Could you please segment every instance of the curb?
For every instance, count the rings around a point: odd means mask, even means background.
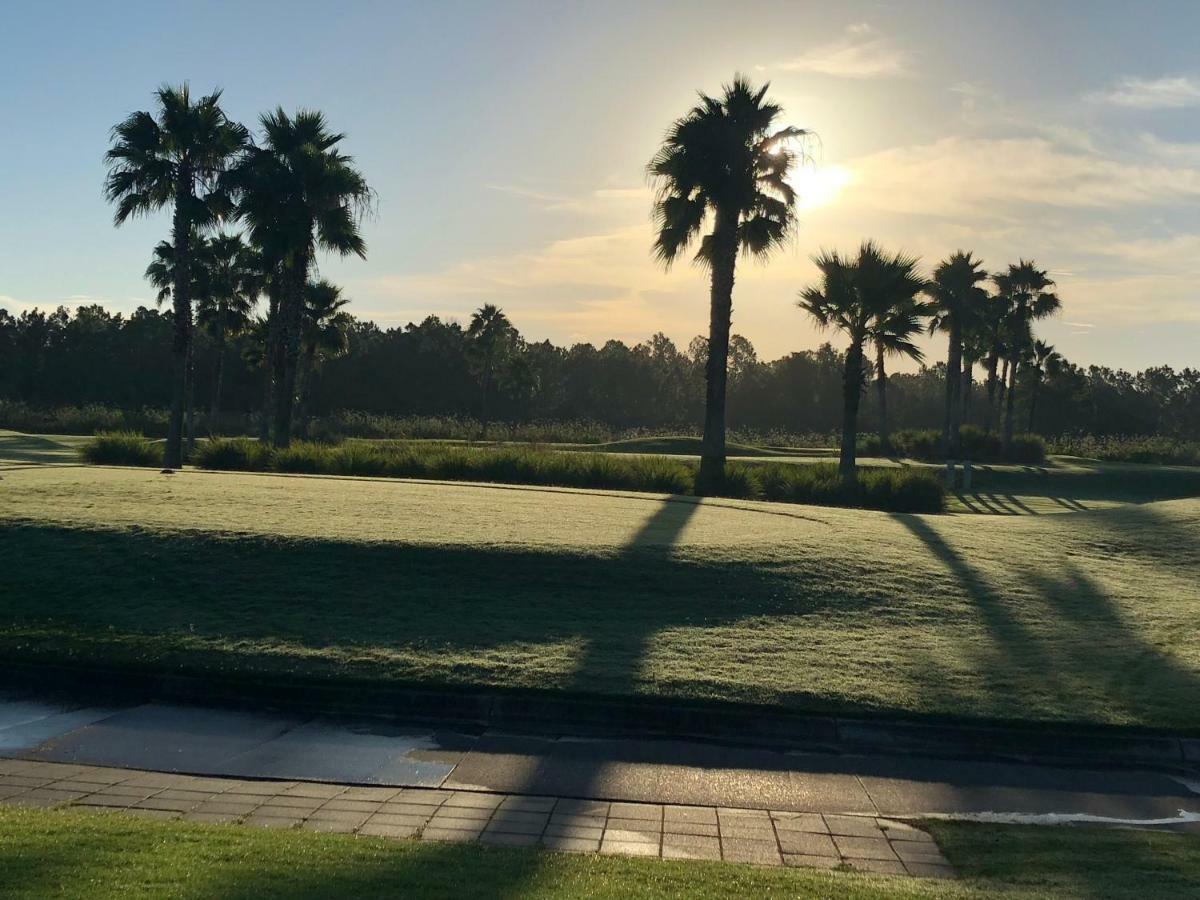
[[[1115,726],[1079,728],[1033,723],[1024,726],[907,720],[896,718],[805,714],[772,707],[743,704],[542,693],[527,691],[442,689],[360,682],[338,684],[314,679],[275,679],[236,674],[210,674],[8,662],[0,664],[0,684],[39,695],[98,703],[161,702],[405,720],[444,726],[548,734],[583,734],[591,736],[696,739],[813,752],[912,755],[1113,768],[1152,768],[1193,773],[1200,764],[1200,738],[1165,733],[1137,732]]]

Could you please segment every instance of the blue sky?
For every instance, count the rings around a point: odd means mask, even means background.
[[[815,165],[796,177],[804,197],[797,238],[767,266],[743,266],[735,292],[734,326],[769,358],[825,340],[793,307],[794,294],[813,276],[809,256],[822,247],[852,248],[865,236],[918,254],[930,265],[957,247],[975,250],[992,268],[1029,256],[1055,273],[1066,310],[1042,332],[1073,360],[1129,367],[1200,364],[1200,55],[1200,3],[743,3],[686,3],[231,3],[9,4],[0,38],[0,106],[9,130],[0,145],[0,308],[98,302],[123,312],[152,301],[142,274],[153,244],[167,233],[165,215],[115,229],[100,190],[109,128],[132,110],[147,107],[156,84],[189,80],[196,91],[222,86],[228,113],[250,125],[268,107],[323,109],[380,195],[376,215],[365,224],[369,260],[321,260],[322,273],[344,284],[358,314],[396,325],[433,313],[462,319],[483,302],[499,302],[529,338],[638,341],[661,329],[682,345],[705,328],[707,297],[703,274],[685,264],[666,274],[653,265],[645,166],[670,119],[686,111],[698,89],[714,91],[737,70],[770,83],[787,122],[816,130]]]

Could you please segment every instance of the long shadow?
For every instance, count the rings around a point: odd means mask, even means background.
[[[1112,718],[1113,709],[1132,721],[1145,717],[1144,694],[1141,702],[1125,688],[1129,682],[1154,682],[1160,702],[1159,720],[1169,720],[1173,710],[1188,710],[1200,703],[1200,674],[1180,663],[1132,626],[1118,606],[1091,576],[1066,556],[1056,572],[1017,564],[1006,567],[1014,581],[1002,591],[958,553],[923,517],[897,514],[893,516],[959,581],[987,630],[991,643],[989,652],[975,660],[974,665],[992,673],[992,680],[999,690],[1039,690],[1062,697],[1077,697],[1079,719]],[[1027,600],[1018,605],[1006,595],[1019,591],[1032,596],[1032,608]],[[943,681],[943,701],[954,698],[948,680]],[[1108,709],[1087,709],[1087,704],[1105,703]]]

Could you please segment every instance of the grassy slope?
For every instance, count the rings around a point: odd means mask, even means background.
[[[858,900],[972,900],[1000,896],[1019,900],[1193,896],[1200,887],[1200,842],[1195,837],[1086,829],[1033,829],[946,825],[937,830],[966,879],[959,883],[795,869],[768,869],[732,864],[643,860],[379,839],[143,820],[121,815],[0,809],[0,869],[6,898],[87,897],[91,898],[186,897],[254,898],[331,896],[453,898],[510,896],[533,897],[581,896],[623,898],[777,896]]]
[[[820,710],[876,710],[1017,719],[1064,720],[1200,729],[1200,500],[1177,501],[1050,517],[914,516],[733,501],[675,502],[647,495],[366,480],[44,467],[6,473],[0,484],[0,519],[10,522],[0,541],[0,657],[134,661],[454,684],[481,684],[745,700]]]

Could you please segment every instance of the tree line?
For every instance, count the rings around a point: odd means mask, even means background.
[[[490,352],[486,418],[497,422],[594,421],[613,429],[691,432],[703,417],[708,340],[700,336],[681,347],[661,333],[633,346],[619,341],[568,346],[526,339],[505,316],[506,327]],[[341,310],[324,327],[322,340],[303,344],[305,362],[297,429],[305,432],[311,419],[350,410],[396,416],[484,417],[483,348],[475,346],[470,326],[431,317],[402,327],[385,328]],[[162,374],[170,369],[172,311],[141,308],[126,316],[93,305],[12,315],[0,310],[0,397],[42,409],[97,404],[129,410],[168,407],[172,388]],[[1020,369],[1014,409],[1016,428],[1046,435],[1164,435],[1200,440],[1200,370],[1156,367],[1139,372],[1076,364],[1056,356]],[[773,432],[828,434],[841,427],[845,352],[827,345],[762,360],[750,341],[735,333],[730,336],[728,407],[729,427],[766,436]],[[202,429],[238,433],[258,426],[263,401],[261,336],[253,328],[225,338],[223,345],[201,321],[194,338],[195,398]],[[892,429],[941,429],[945,416],[946,363],[940,359],[911,372],[887,373],[887,414]],[[988,401],[986,364],[973,363],[972,378],[963,384],[963,423],[982,427],[999,421],[1000,363],[993,402]],[[879,431],[878,390],[863,392],[859,423],[861,431]],[[223,357],[221,416],[211,418],[217,371]],[[863,383],[874,381],[874,373],[864,360]]]

